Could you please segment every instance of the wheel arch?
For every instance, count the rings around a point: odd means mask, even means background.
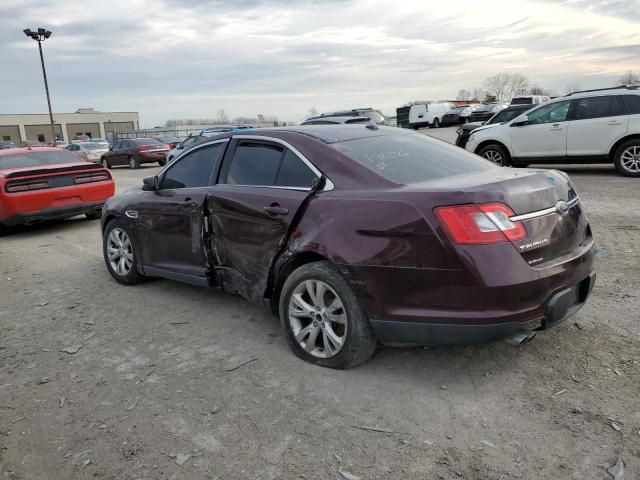
[[[619,147],[624,143],[630,140],[640,140],[640,134],[631,134],[623,137],[615,142],[611,148],[608,155],[609,160],[613,163],[615,154]]]
[[[285,252],[278,257],[274,262],[269,276],[269,280],[265,294],[265,298],[268,299],[271,310],[276,317],[279,317],[279,306],[278,308],[280,293],[283,285],[289,275],[295,270],[303,265],[314,262],[325,261],[333,262],[325,256],[315,251],[309,250],[297,252]]]
[[[491,144],[495,144],[502,147],[505,151],[509,157],[508,160],[512,162],[512,156],[510,151],[508,147],[502,142],[498,140],[490,139],[491,140],[486,140],[480,143],[476,148],[474,152],[476,155],[483,148]]]

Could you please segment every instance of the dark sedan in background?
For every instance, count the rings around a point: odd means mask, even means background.
[[[102,155],[100,161],[105,168],[110,168],[114,166],[126,165],[133,169],[139,168],[141,164],[150,163],[157,163],[161,166],[165,165],[167,155],[170,149],[167,145],[154,138],[135,138],[117,141],[109,150]]]
[[[569,177],[559,171],[501,168],[479,157],[418,133],[370,124],[365,125],[305,126],[222,134],[191,147],[140,188],[111,198],[103,209],[103,253],[107,269],[118,282],[131,285],[149,277],[161,277],[237,293],[256,304],[267,304],[279,316],[287,339],[295,354],[308,361],[332,368],[348,368],[363,363],[373,354],[377,344],[478,343],[509,337],[514,344],[532,339],[535,329],[545,329],[560,323],[583,305],[594,283],[594,245],[590,227]]]
[[[489,104],[484,104],[477,108],[468,118],[468,122],[486,122],[497,113],[504,109],[508,107],[508,105],[499,103],[487,103]]]
[[[483,126],[496,125],[510,121],[519,115],[531,109],[533,105],[515,105],[504,109],[495,114],[487,122],[477,122],[467,123],[460,126],[457,131],[456,145],[464,149],[472,132]]]
[[[456,107],[450,110],[441,118],[440,123],[443,126],[447,126],[461,124],[468,122],[471,114],[477,109],[481,107],[481,105],[472,104],[474,105],[468,105]]]
[[[175,148],[181,141],[177,136],[163,136],[159,137],[156,137],[157,140],[162,143],[166,144],[169,148],[170,150]]]

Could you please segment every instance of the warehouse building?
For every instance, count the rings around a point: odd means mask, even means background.
[[[75,113],[53,113],[56,140],[70,142],[80,135],[87,135],[93,138],[105,138],[110,141],[115,137],[115,133],[121,133],[133,131],[139,129],[139,114],[135,112],[103,112],[97,111],[92,108],[79,108]],[[29,140],[44,142],[52,142],[49,114],[0,114],[0,140],[11,141],[20,146],[24,141]]]

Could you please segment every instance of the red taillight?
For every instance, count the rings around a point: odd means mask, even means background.
[[[79,175],[74,176],[74,184],[82,184],[108,180],[110,179],[110,175],[106,172],[100,172],[96,173],[87,174]]]
[[[143,151],[147,151],[151,149],[153,147],[149,145],[141,145],[143,146],[138,147],[138,151],[142,152]]]
[[[459,244],[486,244],[520,240],[526,237],[526,230],[522,222],[513,222],[508,218],[516,215],[509,207],[501,203],[489,203],[487,204],[475,204],[439,207],[434,209],[434,213],[439,220],[443,228],[454,243]]]
[[[11,182],[6,185],[5,190],[9,193],[13,193],[29,191],[49,188],[49,182],[46,180],[34,180],[32,181],[27,181]]]

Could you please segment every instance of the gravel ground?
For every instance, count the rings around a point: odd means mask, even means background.
[[[110,278],[101,259],[99,222],[80,218],[21,230],[0,240],[0,480],[9,479],[387,479],[612,479],[606,469],[622,458],[627,479],[640,478],[640,274],[640,183],[602,167],[566,167],[579,190],[598,244],[598,281],[589,302],[575,317],[518,349],[503,343],[476,347],[382,349],[364,366],[348,371],[334,371],[306,364],[289,352],[275,318],[237,297],[159,279],[133,287],[121,287]],[[140,184],[142,178],[159,170],[155,166],[137,170],[113,169],[119,190]],[[450,140],[455,128],[424,131]]]

